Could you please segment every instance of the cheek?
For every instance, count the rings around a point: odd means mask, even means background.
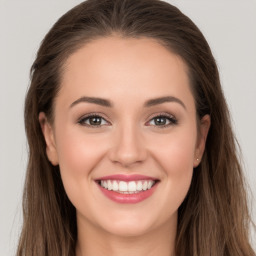
[[[58,137],[56,138],[57,144],[57,149],[59,160],[60,171],[63,183],[67,194],[71,201],[76,205],[82,190],[85,196],[90,189],[93,181],[92,176],[95,169],[97,165],[103,157],[106,150],[104,145],[101,141],[103,140],[96,136],[86,135],[78,129],[78,130],[69,132],[68,130],[63,130],[58,133]]]
[[[158,146],[154,152],[154,156],[163,171],[163,177],[164,186],[167,192],[168,193],[163,194],[164,199],[163,202],[169,202],[169,211],[173,212],[180,206],[184,199],[189,189],[191,183],[193,172],[194,155],[195,151],[196,141],[196,130],[192,131],[182,132],[170,135],[169,138],[162,139],[162,141],[159,141]]]
[[[196,129],[190,130],[192,129],[183,129],[166,136],[164,136],[156,143],[157,147],[155,147],[154,152],[155,158],[159,159],[159,163],[163,166],[162,167],[165,171],[166,175],[181,175],[193,169],[194,158],[196,146],[196,135],[197,137]],[[153,147],[152,150],[153,152]]]
[[[86,173],[90,173],[91,169],[99,162],[105,151],[104,144],[102,144],[102,139],[96,136],[90,135],[86,135],[81,131],[74,131],[70,132],[66,131],[62,131],[57,139],[58,143],[57,145],[57,149],[59,160],[60,166],[62,171],[69,172],[73,175],[84,175],[86,171]]]

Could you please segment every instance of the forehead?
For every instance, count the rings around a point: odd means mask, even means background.
[[[191,96],[189,82],[186,65],[181,58],[166,48],[154,39],[146,38],[122,38],[114,37],[101,38],[84,45],[67,59],[62,78],[60,94],[66,94],[67,97],[73,97],[73,100],[78,97],[85,96],[98,96],[106,98],[123,95],[133,97],[141,96],[151,98],[161,97],[167,94],[172,94],[172,96],[179,96],[174,94],[181,94],[185,92]]]

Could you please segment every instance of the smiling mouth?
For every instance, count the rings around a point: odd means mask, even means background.
[[[102,193],[109,199],[116,203],[125,204],[135,204],[143,201],[152,196],[156,190],[158,186],[157,186],[160,182],[160,180],[153,177],[143,175],[135,174],[130,175],[122,174],[117,174],[113,175],[106,176],[96,179],[95,181],[99,188]]]
[[[109,180],[97,180],[96,182],[103,188],[109,191],[118,192],[116,193],[125,194],[134,194],[144,192],[151,189],[159,180],[144,180],[126,181],[128,182],[121,180],[113,180],[107,179]]]

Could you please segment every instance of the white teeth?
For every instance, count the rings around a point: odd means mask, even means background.
[[[149,180],[147,188],[150,189],[152,187],[153,183],[153,181],[151,180]]]
[[[142,182],[140,181],[137,183],[137,187],[136,187],[138,191],[141,191],[142,189]]]
[[[118,181],[113,181],[113,191],[118,191],[119,187],[118,183],[116,182]]]
[[[128,191],[131,192],[135,192],[136,190],[136,185],[135,181],[132,181],[128,183]]]
[[[119,184],[119,191],[124,192],[128,191],[127,190],[127,186],[128,187],[127,183],[123,181],[120,181]]]
[[[112,190],[112,184],[110,180],[109,179],[107,183],[108,189],[108,190]]]
[[[137,193],[143,190],[144,191],[145,191],[152,188],[152,187],[155,183],[155,181],[151,180],[147,180],[131,181],[127,182],[123,181],[111,180],[101,180],[100,183],[100,185],[104,188],[108,190],[112,190],[118,192],[118,193],[129,194]]]
[[[145,190],[149,189],[148,188],[148,184],[145,180],[142,186],[142,189]]]

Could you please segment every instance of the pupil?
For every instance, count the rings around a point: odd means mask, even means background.
[[[93,125],[100,125],[101,123],[101,118],[99,117],[94,117],[90,118],[90,124]]]
[[[158,117],[157,119],[156,117],[155,123],[156,121],[156,125],[165,125],[166,123],[166,119],[162,117]]]

